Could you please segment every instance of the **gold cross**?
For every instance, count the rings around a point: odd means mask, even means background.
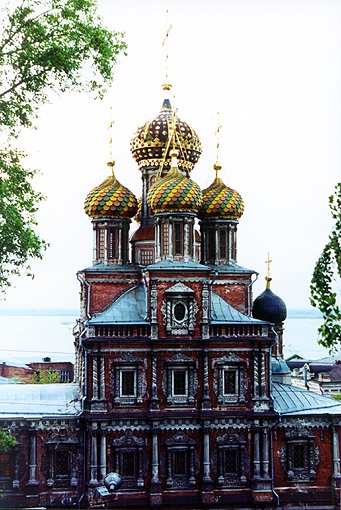
[[[270,260],[269,251],[268,253],[268,257],[266,261],[265,262],[267,265],[267,277],[270,277],[270,265],[272,262],[271,258]]]
[[[113,128],[114,122],[112,112],[112,108],[110,105],[110,116],[108,128],[109,142],[109,161],[112,161],[113,157],[113,152],[112,148],[113,144]]]
[[[168,49],[169,51],[168,42],[168,38],[172,28],[172,24],[168,24],[168,9],[166,12],[166,20],[168,27],[166,28],[166,32],[162,45],[165,49],[165,76],[167,84],[168,82],[168,62],[169,56]]]
[[[219,161],[219,157],[220,139],[220,132],[222,125],[221,127],[220,120],[220,114],[221,113],[217,112],[217,126],[215,131],[216,141],[216,158],[217,162]]]

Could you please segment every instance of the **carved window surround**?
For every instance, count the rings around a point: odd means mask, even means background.
[[[111,390],[113,397],[114,404],[118,406],[131,406],[142,405],[143,401],[143,396],[146,390],[145,372],[144,361],[140,358],[135,357],[130,353],[124,353],[121,357],[115,360],[112,365],[111,378]]]
[[[280,460],[287,474],[288,481],[302,482],[313,481],[316,477],[316,472],[320,459],[320,455],[319,448],[314,443],[314,436],[306,430],[299,430],[295,429],[286,433],[286,446],[281,448],[280,453]]]
[[[163,322],[168,334],[177,335],[187,335],[194,332],[196,316],[199,310],[194,295],[194,290],[179,282],[165,291],[165,300],[160,308],[163,315]]]
[[[248,471],[248,461],[246,447],[246,439],[236,434],[226,434],[217,438],[218,474],[218,485],[223,486],[242,486],[246,484],[246,475]]]
[[[214,387],[217,395],[218,405],[230,405],[232,406],[245,404],[245,398],[247,390],[247,383],[245,362],[241,358],[231,353],[214,362]]]
[[[166,440],[167,468],[167,479],[166,483],[168,488],[179,487],[192,487],[196,485],[195,474],[195,450],[196,444],[195,440],[182,433],[178,433]]]
[[[144,486],[144,480],[143,476],[144,470],[144,456],[143,452],[145,443],[143,438],[132,435],[131,430],[127,430],[126,434],[120,438],[114,439],[112,443],[113,453],[113,469],[122,476],[122,484],[121,489],[130,489],[139,488]]]
[[[179,353],[164,363],[163,384],[163,391],[166,396],[167,405],[194,405],[195,401],[195,395],[197,391],[198,385],[197,373],[196,372],[197,369],[195,361],[180,353]]]

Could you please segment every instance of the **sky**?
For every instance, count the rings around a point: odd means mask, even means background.
[[[219,111],[221,124],[219,158],[222,168],[220,176],[226,184],[240,193],[245,203],[245,210],[238,227],[238,263],[259,273],[254,289],[254,297],[264,290],[268,251],[271,259],[272,290],[284,299],[288,308],[309,308],[309,286],[315,263],[327,239],[332,223],[328,200],[340,178],[341,148],[341,33],[340,29],[341,3],[335,0],[133,0],[99,0],[99,11],[106,27],[126,33],[128,57],[121,56],[114,84],[103,101],[94,101],[84,93],[51,95],[50,104],[41,106],[36,130],[24,131],[20,139],[21,147],[28,152],[27,164],[41,170],[34,186],[48,197],[38,212],[39,233],[51,244],[42,261],[32,261],[35,279],[19,278],[0,303],[0,308],[79,308],[79,283],[76,277],[77,271],[92,265],[92,226],[82,207],[88,192],[103,181],[108,175],[110,109],[114,120],[112,149],[117,179],[139,197],[141,193],[141,174],[130,152],[130,141],[137,127],[156,116],[161,107],[163,96],[161,85],[165,80],[165,49],[162,44],[168,25],[172,26],[168,40],[168,75],[172,84],[171,103],[178,108],[178,116],[194,128],[202,142],[203,152],[191,175],[201,188],[207,187],[214,178],[213,165],[217,157],[215,133]]]

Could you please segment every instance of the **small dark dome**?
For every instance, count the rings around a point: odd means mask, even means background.
[[[254,318],[261,320],[267,321],[273,323],[278,323],[282,322],[286,319],[287,315],[287,309],[285,304],[283,300],[278,296],[272,292],[270,288],[266,288],[264,292],[262,293],[254,300],[252,314]]]

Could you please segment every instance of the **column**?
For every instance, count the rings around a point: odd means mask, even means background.
[[[97,434],[95,430],[94,429],[91,433],[91,448],[90,455],[91,453],[90,464],[90,485],[96,485],[98,484],[97,475],[98,464],[97,463]]]
[[[263,452],[262,450],[263,478],[265,479],[269,479],[269,451],[268,434],[268,430],[264,428],[263,433]]]
[[[259,437],[259,432],[257,428],[255,431],[254,429],[254,462],[253,460],[254,468],[254,479],[259,479],[260,477],[260,458]]]
[[[93,355],[92,372],[93,377],[92,386],[92,400],[97,400],[98,398],[98,357],[95,355],[94,357]]]
[[[151,483],[154,484],[160,484],[159,473],[159,462],[158,441],[158,431],[156,428],[153,430],[152,441],[152,476]]]
[[[100,441],[100,480],[102,483],[107,473],[107,467],[106,469],[107,459],[107,452],[106,448],[107,448],[106,438],[106,434],[105,430],[101,430]]]
[[[99,399],[104,400],[105,398],[105,360],[103,355],[101,355],[99,359]]]
[[[29,462],[29,478],[28,485],[37,485],[38,483],[37,478],[36,480],[37,462],[37,442],[36,431],[34,430],[35,431],[30,431],[30,441]]]
[[[210,475],[210,452],[209,433],[209,429],[205,427],[204,432],[204,437],[203,466],[203,482],[206,483],[211,483],[212,481]]]
[[[333,476],[334,482],[336,479],[340,479],[340,458],[339,437],[339,430],[334,425],[333,430]]]
[[[266,397],[266,372],[265,367],[266,361],[265,354],[263,351],[261,354],[261,376],[260,395],[262,397]]]

